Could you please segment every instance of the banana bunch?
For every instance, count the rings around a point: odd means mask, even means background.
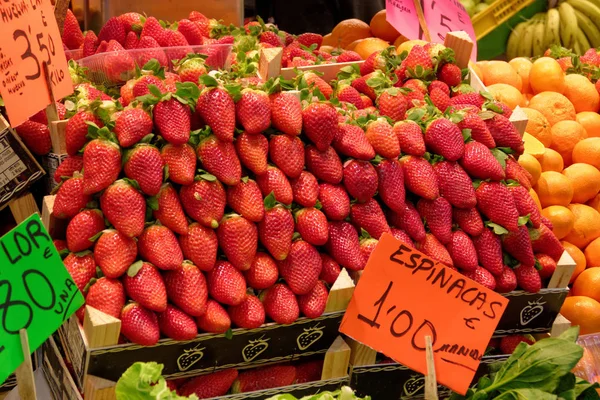
[[[538,13],[531,18],[516,25],[508,38],[506,54],[508,59],[519,57],[530,57],[541,56],[552,45],[559,45],[568,49],[572,49],[576,54],[582,55],[590,48],[600,47],[600,0],[562,0],[557,8],[552,8],[545,12]]]

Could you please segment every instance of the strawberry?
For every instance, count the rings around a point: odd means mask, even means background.
[[[369,160],[375,157],[375,151],[373,147],[369,142],[363,130],[359,126],[347,124],[339,124],[337,133],[333,140],[332,145],[338,153],[360,160]]]
[[[470,279],[491,290],[495,290],[496,282],[494,276],[486,269],[478,266],[475,270],[469,271],[462,271],[463,275]]]
[[[516,276],[512,268],[508,267],[509,266],[504,265],[501,274],[494,277],[496,282],[495,291],[499,293],[508,293],[516,289],[517,285],[517,281]]]
[[[232,393],[243,393],[290,385],[296,380],[296,369],[294,366],[284,365],[273,365],[275,366],[264,367],[242,372],[234,382],[232,386]]]
[[[152,75],[144,75],[136,80],[132,90],[134,97],[138,97],[143,96],[150,94],[150,85],[156,86],[161,93],[167,93],[162,79],[156,76]]]
[[[344,50],[337,58],[337,62],[339,63],[361,61],[362,57],[357,53],[353,51],[348,50]]]
[[[308,33],[303,33],[298,36],[296,40],[302,45],[308,47],[309,47],[315,44],[317,49],[321,47],[321,44],[323,40],[323,36],[319,34],[307,32]]]
[[[449,86],[455,86],[459,85],[462,81],[462,74],[461,70],[458,66],[454,64],[446,63],[437,71],[437,76],[439,80],[445,83]]]
[[[262,205],[262,194],[259,187],[255,181],[244,177],[238,185],[229,187],[227,189],[227,204],[236,212],[240,214],[249,221],[258,222],[264,218],[264,208]]]
[[[93,194],[105,189],[110,185],[118,178],[121,168],[121,155],[119,146],[114,143],[104,139],[95,139],[88,143],[84,150],[83,159],[83,180],[85,194]]]
[[[483,222],[479,213],[476,208],[466,209],[461,209],[453,208],[453,222],[457,224],[462,230],[471,236],[475,237],[480,235],[483,231]]]
[[[542,280],[550,279],[554,273],[557,267],[557,263],[553,258],[548,255],[540,253],[535,254],[536,260],[540,263],[541,268],[538,272]]]
[[[207,176],[208,180],[202,178],[196,181],[192,185],[186,186],[182,186],[179,193],[181,202],[186,213],[189,217],[207,227],[216,229],[223,216],[226,203],[226,196],[225,191],[221,183],[213,177]]]
[[[297,211],[295,215],[296,223],[296,230],[305,241],[315,246],[324,246],[328,239],[328,225],[326,216],[319,210],[313,207],[309,208],[304,208]]]
[[[200,399],[204,399],[225,396],[233,383],[238,376],[238,371],[234,369],[227,369],[195,377],[187,382],[178,389],[178,394],[182,396],[188,396],[195,394]]]
[[[365,264],[369,259],[371,254],[375,249],[377,245],[379,242],[379,240],[369,237],[365,237],[367,238],[361,238],[360,242],[361,252],[362,256],[365,261]]]
[[[433,259],[442,263],[449,267],[454,267],[454,263],[448,251],[444,246],[433,234],[427,233],[424,240],[415,242],[415,248]]]
[[[279,324],[291,324],[297,320],[300,312],[296,297],[289,287],[284,283],[278,283],[271,287],[261,294],[261,300],[264,306],[266,315],[270,317],[274,321]]]
[[[370,108],[368,107],[373,107],[374,103],[373,102],[367,95],[361,94],[360,94],[363,104],[363,109]]]
[[[166,272],[164,276],[166,291],[169,300],[187,314],[194,316],[202,316],[206,311],[208,294],[207,281],[198,267],[188,262],[184,262],[180,268]]]
[[[417,204],[417,209],[422,218],[425,220],[432,234],[443,244],[449,243],[452,239],[452,206],[445,198],[440,197],[435,200],[430,200],[420,199]]]
[[[125,44],[126,34],[125,29],[123,25],[117,17],[111,17],[103,26],[100,31],[98,35],[98,40],[109,42],[113,40],[117,41],[121,45]]]
[[[410,236],[404,231],[399,229],[394,228],[390,228],[390,233],[398,240],[407,244],[412,247],[414,247],[414,244]]]
[[[238,327],[246,329],[254,329],[260,327],[265,321],[265,312],[264,307],[260,300],[255,296],[247,294],[243,301],[238,305],[229,307],[228,311],[231,321]]]
[[[183,256],[182,251],[173,232],[167,227],[160,225],[152,225],[144,229],[138,240],[138,247],[141,258],[153,264],[160,269],[167,270],[171,270],[179,268],[183,261]]]
[[[30,150],[37,155],[45,155],[51,151],[52,147],[50,136],[50,132],[47,125],[40,123],[28,120],[15,128],[19,136],[28,148]]]
[[[428,87],[428,92],[431,93],[434,89],[438,89],[440,90],[447,95],[450,96],[450,89],[448,85],[446,83],[439,80],[431,81]]]
[[[133,186],[128,181],[123,179],[115,182],[105,190],[100,199],[100,206],[107,220],[119,231],[128,237],[136,237],[140,235],[144,229],[146,206],[145,200],[142,194]]]
[[[530,173],[524,168],[510,155],[506,160],[506,167],[505,171],[507,180],[515,180],[528,191],[532,188],[531,181],[533,179]]]
[[[340,221],[345,219],[349,216],[350,210],[350,200],[346,191],[342,185],[333,185],[329,183],[321,183],[319,186],[318,199],[322,206],[322,210],[329,220],[338,220]]]
[[[504,267],[502,249],[500,238],[494,234],[491,230],[484,228],[482,234],[472,238],[478,255],[479,264],[496,276],[499,276],[502,272]]]
[[[198,329],[195,320],[190,316],[176,307],[169,304],[164,311],[158,314],[158,325],[162,334],[174,340],[192,340],[198,333]]]
[[[96,35],[93,31],[89,30],[86,33],[83,39],[82,48],[82,54],[83,58],[91,56],[95,54],[99,44],[99,41]],[[63,41],[64,43],[64,38]]]
[[[520,265],[514,269],[518,285],[522,289],[528,292],[532,293],[536,293],[540,291],[542,286],[541,278],[539,273],[536,268],[532,265]]]
[[[433,168],[436,174],[439,185],[440,195],[444,197],[451,204],[455,207],[463,209],[473,208],[477,203],[475,192],[472,184],[471,179],[459,164],[455,162],[443,161],[434,165]]]
[[[322,262],[317,249],[307,242],[300,240],[295,242],[291,245],[289,253],[285,260],[277,262],[280,275],[286,282],[294,294],[301,295],[309,293],[317,282],[322,268]]]
[[[322,94],[328,99],[332,96],[333,90],[331,86],[324,80],[319,76],[313,72],[304,73],[304,77],[307,83],[309,88],[314,85],[314,87],[319,89]],[[308,57],[313,57],[311,53],[305,52],[299,52]],[[304,119],[304,111],[303,113],[303,121]],[[303,124],[306,124],[305,120]]]
[[[331,257],[325,253],[321,253],[322,267],[321,273],[318,279],[322,280],[329,285],[333,285],[337,279],[341,271],[339,264]]]
[[[288,255],[290,249],[292,237],[294,232],[294,221],[291,212],[281,205],[275,205],[274,197],[269,195],[265,200],[265,216],[263,220],[258,223],[258,232],[260,241],[263,245],[276,260],[284,260]]]
[[[226,90],[218,87],[213,88],[206,88],[201,94],[196,105],[196,111],[221,141],[232,142],[235,127],[236,111],[236,107],[232,98]]]
[[[382,74],[379,70],[357,78],[356,78],[351,82],[351,86],[355,88],[358,92],[367,96],[373,101],[376,101],[377,95],[375,91],[372,87],[367,84],[367,81],[373,78],[382,76]]]
[[[502,226],[510,231],[518,231],[518,220],[519,214],[512,196],[507,187],[498,182],[482,182],[476,191],[477,201],[479,210],[493,222]]]
[[[396,122],[393,127],[393,131],[398,139],[401,150],[406,154],[416,156],[422,156],[425,154],[426,148],[422,131],[419,125],[413,121],[408,120]]]
[[[271,104],[268,95],[262,91],[247,88],[242,90],[240,100],[235,104],[236,119],[248,134],[260,134],[271,126]]]
[[[96,276],[96,264],[94,260],[94,254],[87,252],[88,253],[78,255],[74,253],[69,253],[63,261],[65,267],[72,278],[78,289],[82,292],[91,279]]]
[[[236,214],[227,214],[218,226],[217,235],[220,246],[230,262],[237,268],[242,271],[248,270],[255,256],[258,242],[257,229],[254,224],[243,217]]]
[[[341,102],[349,103],[353,105],[358,109],[363,109],[363,102],[358,91],[353,87],[348,84],[344,83],[338,83],[335,92],[335,97]]]
[[[501,338],[500,347],[502,354],[512,354],[518,345],[522,342],[524,342],[531,345],[535,342],[525,336],[521,335],[511,335],[507,336]]]
[[[215,265],[214,268],[207,273],[207,281],[209,293],[211,297],[220,303],[233,306],[241,304],[244,300],[246,296],[246,283],[242,273],[229,262],[218,260]]]
[[[316,318],[321,316],[325,310],[329,293],[325,285],[322,281],[317,281],[317,282],[311,291],[304,295],[298,296],[298,305],[301,312],[308,318]]]
[[[123,26],[126,32],[132,31],[137,32],[141,31],[143,23],[145,19],[142,15],[136,12],[129,12],[120,15],[117,17]]]
[[[60,164],[57,168],[54,177],[54,181],[57,183],[61,182],[61,177],[72,177],[74,173],[83,169],[83,156],[67,156]]]
[[[176,191],[170,183],[167,183],[162,185],[159,192],[156,197],[156,208],[153,212],[154,217],[163,225],[179,234],[185,235],[188,231],[188,223],[180,201]]]
[[[85,209],[73,217],[67,226],[66,235],[67,244],[69,251],[76,253],[90,248],[95,244],[91,239],[105,228],[104,219],[101,212],[96,209],[93,210]]]
[[[381,71],[386,72],[387,68],[386,66],[387,62],[386,61],[386,57],[382,51],[377,51],[372,53],[365,59],[364,63],[360,65],[360,75],[364,76],[373,72],[377,70]]]
[[[384,158],[397,158],[400,153],[400,147],[398,139],[389,123],[383,118],[376,119],[378,120],[368,123],[365,135],[377,154]]]
[[[193,53],[193,51],[184,35],[181,32],[169,29],[165,29],[164,33],[159,43],[163,47],[169,47],[173,49],[167,49],[166,54],[168,58],[171,62],[185,58],[187,54]]]
[[[290,93],[282,92],[270,95],[271,107],[271,122],[274,128],[285,134],[292,135],[299,135],[302,128],[302,106],[298,97]]]
[[[508,105],[502,102],[496,101],[494,101],[493,104],[501,109],[499,112],[501,114],[505,117],[508,118],[510,118],[512,114],[512,111]]]
[[[68,8],[65,16],[62,34],[62,40],[63,42],[69,50],[75,50],[80,48],[84,41],[84,37],[76,17],[70,9]]]
[[[439,196],[439,182],[431,164],[423,158],[408,155],[401,158],[400,162],[403,168],[405,185],[407,189],[418,196],[429,200],[433,200]]]
[[[71,156],[75,156],[87,141],[86,135],[88,134],[88,128],[87,121],[92,122],[101,128],[103,125],[100,119],[94,115],[91,111],[79,111],[68,120],[66,125],[65,134],[66,145],[67,153]]]
[[[334,107],[332,105],[324,103],[311,103],[302,111],[303,125],[304,132],[310,141],[313,142],[318,150],[323,152],[328,149],[337,131],[337,114]]]
[[[152,133],[153,127],[153,123],[151,117],[143,110],[139,108],[129,108],[122,111],[116,119],[115,121],[114,132],[116,135],[120,145],[123,147],[129,147],[137,143],[148,134]]]
[[[125,82],[134,76],[135,72],[135,67],[136,65],[134,60],[131,56],[123,47],[120,42],[114,40],[110,40],[106,48],[106,54],[104,55],[105,63],[105,72],[109,81],[118,82]]]
[[[394,122],[404,120],[406,111],[408,106],[407,101],[398,88],[388,88],[381,92],[377,98],[377,105],[381,115],[390,117]]]
[[[460,230],[452,232],[452,239],[446,246],[447,249],[454,263],[454,266],[466,271],[474,271],[478,266],[478,261],[476,249],[470,237],[464,232]]]
[[[190,185],[194,182],[194,178],[196,170],[196,155],[194,150],[189,144],[184,144],[180,146],[176,146],[171,144],[166,144],[161,149],[161,156],[166,167],[168,167],[169,179],[175,183],[183,185]]]
[[[157,317],[155,313],[134,302],[126,305],[122,310],[120,315],[121,323],[121,334],[134,343],[144,346],[151,346],[156,344],[160,337],[160,330]]]
[[[268,166],[265,174],[256,176],[256,181],[264,197],[268,196],[271,193],[273,193],[276,201],[280,202],[287,205],[291,204],[293,200],[293,194],[291,186],[288,180],[282,171],[276,167],[272,166]]]
[[[124,46],[125,49],[128,50],[136,49],[139,41],[138,37],[136,33],[132,31],[131,31],[126,34],[126,36]]]
[[[276,166],[280,168],[283,173],[290,178],[297,178],[303,170],[305,157],[304,146],[301,140],[297,136],[281,135],[276,135],[271,137],[269,144],[269,154],[271,159]]]
[[[167,294],[164,281],[160,273],[152,264],[139,261],[131,265],[123,279],[123,285],[128,296],[142,306],[152,311],[161,312],[165,311],[167,307]]]
[[[352,204],[350,213],[351,221],[358,231],[363,229],[367,231],[369,235],[378,240],[384,232],[390,233],[390,229],[383,212],[377,201],[374,199],[370,199],[364,203],[356,203]]]
[[[541,214],[535,202],[531,196],[526,188],[522,186],[515,186],[511,185],[507,187],[511,193],[518,211],[519,215],[524,216],[529,215],[530,220],[534,228],[539,228],[541,221]]]
[[[90,286],[86,298],[86,304],[111,316],[117,318],[119,318],[126,299],[124,288],[119,280],[105,277],[102,277]]]
[[[472,105],[480,109],[483,105],[486,100],[481,94],[477,93],[467,93],[461,94],[455,96],[451,98],[451,103],[454,105]]]
[[[116,230],[105,230],[99,238],[96,243],[94,251],[94,255],[95,261],[104,275],[109,278],[118,278],[124,274],[137,258],[137,245],[135,239],[131,238]]]
[[[248,271],[244,271],[245,278],[249,286],[254,289],[261,290],[272,286],[277,281],[279,274],[276,262],[266,253],[257,252]]]
[[[195,222],[189,225],[187,234],[179,236],[179,243],[185,258],[191,260],[201,271],[208,271],[212,269],[216,260],[218,245],[217,237],[214,231]]]
[[[553,225],[551,221],[549,219],[542,215],[541,219],[541,223],[543,224],[551,230],[553,230]]]
[[[282,47],[282,39],[275,32],[271,31],[265,31],[260,34],[259,39],[260,43],[266,43],[270,44],[274,47]]]
[[[425,240],[425,230],[423,222],[417,210],[410,201],[406,201],[404,209],[400,212],[390,211],[388,215],[390,225],[403,230],[415,241],[418,242]]]
[[[163,179],[163,162],[159,150],[153,145],[143,143],[137,145],[125,155],[124,164],[124,169],[125,175],[129,178],[137,181],[142,192],[149,196],[157,195],[161,187]]]
[[[431,57],[427,52],[422,46],[417,45],[412,48],[409,53],[406,59],[402,63],[401,65],[406,68],[405,77],[419,77],[424,76],[433,69],[433,65]]]
[[[178,23],[177,30],[182,33],[186,40],[190,45],[203,45],[203,36],[199,26],[194,22],[193,22],[188,19],[181,19]]]
[[[199,77],[207,73],[207,69],[203,58],[196,54],[190,54],[178,61],[175,70],[179,76],[182,82],[192,82],[197,84],[199,81]]]
[[[145,65],[149,61],[153,59],[157,60],[161,66],[166,67],[169,63],[169,62],[164,51],[161,48],[161,46],[155,38],[148,36],[144,36],[142,31],[142,36],[141,36],[137,46],[138,51],[139,50],[145,49],[137,54],[136,55],[136,60],[138,65]],[[144,26],[145,28],[148,24],[148,19]]]
[[[267,169],[267,159],[269,148],[269,143],[265,136],[261,135],[251,135],[243,132],[235,141],[235,148],[240,161],[250,170],[258,176],[264,174]]]
[[[294,203],[306,207],[315,207],[319,194],[319,186],[317,180],[314,175],[304,169],[298,178],[294,179],[290,179],[290,184],[292,188]]]
[[[449,120],[444,118],[439,118],[429,124],[425,131],[425,142],[428,150],[444,157],[449,161],[455,161],[461,158],[464,152],[464,144],[461,130],[453,123]]]
[[[56,218],[65,219],[74,217],[82,208],[85,208],[87,203],[91,201],[92,197],[83,193],[83,178],[77,176],[64,181],[58,190],[54,202],[52,213]]]
[[[354,271],[363,269],[366,261],[363,258],[360,249],[359,237],[354,227],[349,223],[342,221],[329,222],[329,240],[326,245],[328,252],[341,266]]]
[[[477,142],[491,149],[492,148],[496,147],[496,143],[485,122],[481,118],[480,116],[474,113],[465,113],[462,120],[458,123],[458,127],[462,130],[469,129],[470,131],[471,138]]]
[[[199,329],[211,333],[224,333],[230,328],[231,322],[230,318],[226,310],[218,303],[211,299],[207,299],[206,312],[202,315],[196,318]]]
[[[563,247],[559,240],[555,235],[550,228],[548,228],[545,224],[541,224],[539,228],[531,232],[532,236],[532,248],[535,253],[543,253],[548,255],[558,262],[564,251]]]
[[[307,169],[318,179],[325,182],[336,184],[340,183],[343,177],[342,163],[338,155],[332,147],[327,147],[325,150],[321,151],[316,147],[312,145],[308,145],[305,149],[305,161]]]
[[[233,143],[220,140],[214,135],[209,135],[201,140],[197,148],[197,155],[205,170],[216,177],[221,182],[229,186],[233,186],[239,183],[241,178],[241,167],[240,160],[237,155]]]
[[[523,153],[524,149],[523,141],[519,132],[509,119],[499,114],[495,114],[492,118],[484,120],[495,142],[498,147],[510,147],[515,153],[519,155]]]
[[[503,168],[499,161],[495,158],[493,153],[483,144],[473,140],[465,145],[465,151],[463,157],[460,161],[461,166],[468,172],[471,177],[480,179],[503,180],[505,175]]]
[[[443,112],[447,110],[451,105],[451,100],[448,94],[447,94],[441,89],[433,88],[435,89],[430,90],[429,97],[431,101],[434,105],[438,109]]]
[[[165,100],[160,101],[153,109],[154,119],[154,123],[163,138],[170,143],[177,145],[181,145],[187,142],[190,137],[190,110],[188,106],[183,104],[173,97]]]
[[[350,160],[345,163],[343,171],[344,177],[344,185],[349,194],[354,197],[360,202],[363,203],[372,198],[377,191],[379,182],[377,172],[373,166],[369,162],[365,161]]]

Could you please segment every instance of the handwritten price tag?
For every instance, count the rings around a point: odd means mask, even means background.
[[[54,95],[57,100],[72,93],[73,89],[61,39],[50,0],[1,0],[0,5],[0,62],[0,91],[12,126],[18,126],[29,117],[49,105],[51,101],[44,74],[43,63],[48,65],[49,77]]]
[[[419,38],[420,30],[420,26],[417,17],[417,12],[413,0],[386,0],[386,20],[399,32],[404,36],[410,39],[413,38]]]
[[[426,23],[429,29],[432,41],[443,43],[447,33],[454,31],[465,31],[470,37],[474,44],[473,50],[471,54],[471,60],[475,63],[477,54],[477,46],[476,37],[472,23],[466,10],[458,0],[423,0],[423,9]]]
[[[341,332],[366,345],[423,374],[427,373],[425,350],[425,336],[430,335],[432,339],[437,377],[439,383],[462,394],[466,393],[490,339],[508,303],[507,299],[437,262],[385,233],[371,256],[358,284],[340,327]]]
[[[66,269],[38,215],[34,214],[0,239],[0,383],[4,381],[24,361],[19,334],[20,329],[27,329],[30,349],[33,352],[68,318],[84,303],[84,299]]]

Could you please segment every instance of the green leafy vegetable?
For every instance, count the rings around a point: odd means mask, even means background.
[[[165,380],[161,375],[163,365],[155,362],[150,362],[146,363],[136,362],[122,375],[116,385],[115,392],[117,400],[198,400],[198,396],[183,397],[179,396],[168,388]]]

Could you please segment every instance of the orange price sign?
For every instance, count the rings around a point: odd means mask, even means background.
[[[34,114],[50,104],[50,95],[44,71],[44,62],[48,67],[48,80],[56,100],[71,94],[73,90],[63,46],[50,0],[0,0],[0,70],[0,91],[12,126],[17,126]]]
[[[465,394],[472,380],[491,337],[508,303],[506,298],[486,288],[385,233],[371,256],[355,289],[354,294],[340,326],[341,332],[366,345],[423,374],[427,374],[425,336],[431,336],[433,347],[437,382],[461,394]]]

